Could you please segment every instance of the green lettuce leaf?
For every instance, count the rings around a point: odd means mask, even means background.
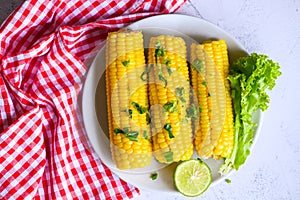
[[[231,67],[231,70],[228,78],[231,84],[234,113],[235,114],[234,137],[234,146],[231,156],[225,159],[224,163],[220,168],[219,173],[224,174],[233,169],[239,170],[238,169],[241,165],[245,163],[246,159],[250,153],[250,147],[254,138],[255,128],[257,124],[253,122],[252,115],[255,112],[259,109],[263,111],[267,109],[270,102],[270,99],[266,91],[274,88],[276,80],[281,74],[279,64],[271,60],[268,56],[255,53],[252,53],[251,55],[239,58]]]

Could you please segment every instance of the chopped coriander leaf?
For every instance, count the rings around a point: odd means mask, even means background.
[[[162,65],[161,64],[157,64],[157,66],[159,70],[158,74],[159,80],[163,81],[164,83],[164,87],[168,86],[167,85],[167,81],[164,76],[163,74]]]
[[[147,109],[141,105],[139,105],[139,104],[135,102],[131,102],[131,105],[140,113],[138,114],[142,114],[146,113]]]
[[[179,87],[175,89],[175,94],[177,97],[181,97],[183,95],[184,91],[184,87]]]
[[[170,66],[171,62],[170,58],[166,56],[164,59],[164,64],[168,66]]]
[[[123,129],[124,133],[125,133],[129,131],[129,127],[126,127]]]
[[[173,72],[170,66],[167,66],[167,70],[169,75],[171,75]]]
[[[208,84],[206,83],[208,82],[204,81],[203,80],[202,85],[206,86]]]
[[[186,101],[183,97],[179,97],[180,101],[182,101],[184,104]]]
[[[136,131],[129,131],[128,127],[124,127],[126,128],[123,128],[123,130],[119,129],[118,128],[114,129],[114,133],[118,134],[121,133],[119,134],[124,134],[129,140],[134,141],[138,141],[138,137],[139,133]]]
[[[171,61],[169,57],[165,57],[164,60],[164,62],[165,64],[169,75],[171,75],[173,71],[171,67],[170,68]]]
[[[154,174],[153,172],[150,176],[150,177],[152,180],[156,180],[158,176],[158,173],[156,171]]]
[[[131,117],[132,119],[132,109],[126,109],[121,112],[125,112],[128,113],[130,119]]]
[[[199,108],[197,110],[197,108],[195,104],[191,104],[191,106],[186,109],[186,113],[188,118],[195,119],[197,119],[199,116],[199,112],[198,114]]]
[[[177,105],[177,101],[172,100],[174,101],[168,102],[163,106],[163,107],[165,111],[172,113],[177,111],[178,109]]]
[[[148,66],[147,66],[145,71],[141,74],[140,78],[142,81],[146,81],[147,80],[147,76],[146,75],[151,71],[151,67],[153,66],[151,63],[150,67]]]
[[[132,117],[132,110],[130,109],[128,110],[129,116],[131,119]]]
[[[231,183],[231,180],[229,179],[225,179],[226,184],[227,183]]]
[[[138,132],[134,131],[128,131],[130,132],[126,132],[125,135],[129,140],[134,141],[138,141],[138,138],[137,138],[139,134]]]
[[[149,112],[147,112],[146,115],[146,120],[147,124],[150,124],[151,122],[151,117]]]
[[[175,93],[176,97],[177,97],[181,100],[179,101],[182,101],[184,104],[186,101],[182,96],[185,90],[184,91],[184,87],[179,87],[175,89]]]
[[[165,159],[166,159],[166,162],[172,162],[173,160],[173,152],[169,151],[170,152],[166,152],[163,154]]]
[[[159,74],[158,76],[160,80],[164,82],[164,87],[168,86],[167,85],[167,81],[162,74]]]
[[[123,66],[128,67],[129,66],[130,60],[127,60],[122,62]]]
[[[164,55],[164,50],[163,45],[162,47],[160,41],[156,41],[155,48],[155,62],[158,63],[158,57],[163,57]]]
[[[119,134],[120,133],[124,133],[124,131],[120,129],[116,128],[114,129],[114,133]]]
[[[147,131],[145,129],[143,132],[143,136],[147,141],[148,139]]]
[[[192,69],[193,69],[199,72],[204,72],[204,65],[203,61],[197,58],[193,61],[192,65]]]
[[[167,132],[168,130],[169,137],[170,139],[174,138],[174,136],[172,132],[172,127],[170,123],[166,123],[164,126],[164,128]]]

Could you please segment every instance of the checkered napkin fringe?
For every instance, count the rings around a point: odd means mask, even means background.
[[[86,139],[79,108],[79,101],[84,79],[88,69],[86,62],[94,56],[93,50],[105,40],[108,31],[117,30],[137,20],[153,15],[174,12],[185,0],[124,0],[118,1],[102,0],[29,0],[23,2],[21,6],[7,19],[0,29],[0,126],[0,199],[125,199],[134,197],[139,194],[139,190],[123,181],[111,172],[99,159]]]

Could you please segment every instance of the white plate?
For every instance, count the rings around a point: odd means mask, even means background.
[[[101,159],[104,164],[105,164],[122,179],[136,186],[141,188],[158,192],[176,192],[173,182],[173,174],[176,164],[165,166],[152,160],[151,166],[144,169],[131,171],[130,170],[124,171],[118,170],[115,166],[111,158],[109,140],[105,133],[108,133],[107,122],[106,96],[105,93],[105,46],[98,53],[90,67],[84,87],[82,105],[83,117],[86,130],[90,141],[94,149]],[[198,18],[184,15],[172,14],[168,15],[161,15],[144,19],[130,25],[128,28],[134,30],[142,30],[144,35],[145,47],[147,47],[150,36],[154,36],[162,34],[169,34],[183,37],[186,41],[188,46],[193,40],[200,42],[209,39],[222,39],[226,41],[228,48],[230,63],[239,57],[247,54],[244,48],[232,37],[227,33],[218,27],[208,22]],[[218,173],[218,169],[223,162],[222,160],[218,161],[211,159],[204,160],[211,167],[213,178],[212,187],[230,175],[233,171],[221,177]],[[261,112],[256,112],[254,118],[258,124],[252,149],[258,135],[262,118]],[[150,179],[151,172],[158,172],[159,176],[157,180],[154,181]]]

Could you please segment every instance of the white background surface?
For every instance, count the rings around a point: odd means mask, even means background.
[[[267,54],[275,61],[279,62],[281,66],[282,76],[278,79],[277,84],[273,91],[269,93],[271,98],[271,102],[269,108],[264,114],[264,119],[260,135],[256,144],[245,164],[235,173],[230,178],[232,182],[229,184],[225,182],[221,183],[214,187],[209,188],[204,194],[196,198],[186,198],[180,195],[174,196],[143,190],[141,190],[141,196],[135,199],[141,200],[152,199],[167,199],[234,200],[252,200],[254,199],[259,200],[300,199],[300,80],[300,1],[296,0],[239,0],[234,0],[230,1],[222,0],[190,0],[176,12],[179,13],[197,16],[213,23],[219,26],[241,42],[249,52],[255,52]]]
[[[274,60],[279,62],[283,73],[273,91],[269,93],[271,97],[270,109],[264,113],[264,121],[260,135],[256,144],[252,152],[245,165],[240,168],[241,169],[230,177],[232,183],[228,184],[224,182],[216,186],[211,188],[200,197],[188,199],[210,200],[280,200],[284,199],[289,200],[295,200],[300,199],[300,83],[300,0],[295,0],[189,0],[177,13],[187,14],[203,18],[221,27],[241,42],[249,52],[255,52],[267,54]],[[187,199],[179,195],[173,196],[141,190],[141,196],[136,200],[161,199],[169,200],[174,199]],[[11,1],[0,0],[1,5],[0,10],[0,18],[2,22],[7,16],[22,0],[9,0]]]

